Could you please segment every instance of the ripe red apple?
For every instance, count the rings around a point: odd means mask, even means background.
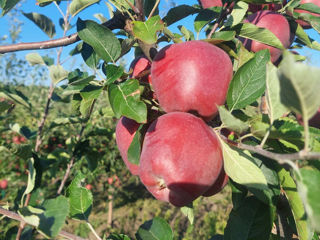
[[[137,57],[132,63],[131,62],[130,69],[132,69],[132,73],[131,76],[134,77],[139,77],[139,75],[148,70],[150,70],[151,66],[151,62],[144,56],[139,56],[141,57]],[[141,82],[142,81],[146,83],[151,83],[151,76],[152,75],[148,74],[141,78]]]
[[[309,125],[316,128],[320,128],[320,107],[317,112],[309,121]]]
[[[8,181],[6,179],[2,179],[1,181],[0,179],[0,189],[6,189],[8,185]]]
[[[90,184],[87,184],[85,187],[86,189],[90,190],[94,187]]]
[[[285,48],[288,48],[290,45],[290,27],[288,22],[286,18],[280,14],[271,11],[263,10],[250,15],[248,17],[245,21],[254,24],[259,27],[265,28],[271,31],[275,36],[279,38]],[[271,61],[274,63],[278,60],[282,53],[282,50],[259,42],[248,39],[244,39],[240,38],[246,48],[250,51],[257,52],[263,49],[269,49],[271,57]]]
[[[256,11],[266,10],[277,11],[279,10],[286,4],[287,0],[283,0],[282,6],[281,4],[274,3],[266,4],[256,4],[250,3],[249,6],[249,11],[253,13],[258,12]]]
[[[196,113],[206,120],[212,119],[217,113],[217,105],[224,104],[229,84],[232,78],[233,70],[231,61],[228,55],[221,49],[213,45],[203,41],[191,41],[187,42],[169,45],[158,52],[153,61],[151,68],[152,84],[161,107],[167,112],[172,112],[176,111]]]
[[[140,170],[139,175],[142,182],[153,196],[159,200],[169,202],[175,206],[179,207],[184,206],[190,203],[209,189],[218,178],[222,168],[223,160],[220,144],[214,132],[207,126],[203,120],[189,113],[177,112],[173,112],[161,116],[150,125],[145,136],[140,161]]]
[[[300,4],[312,3],[318,6],[319,8],[320,6],[320,1],[318,0],[301,0]],[[304,21],[300,20],[296,20],[296,22],[302,26],[302,27],[306,29],[311,28],[311,25],[308,23]],[[302,13],[307,13],[317,17],[320,17],[320,14],[318,14],[306,11],[307,10],[302,10],[299,9],[295,10],[295,12]]]
[[[128,161],[127,154],[128,150],[136,132],[140,125],[141,124],[139,124],[133,120],[129,119],[125,117],[121,117],[118,122],[116,128],[116,142],[122,158],[129,170],[133,175],[138,175],[138,165],[132,163]]]
[[[222,1],[223,0],[198,0],[199,4],[205,9],[205,8],[216,7],[221,7],[223,6]]]
[[[217,180],[214,183],[202,196],[209,197],[214,195],[218,193],[225,187],[228,182],[229,178],[227,174],[225,172],[223,168],[222,169]]]

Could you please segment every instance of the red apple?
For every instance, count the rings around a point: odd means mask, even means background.
[[[1,181],[0,179],[0,189],[6,189],[8,185],[8,181],[6,179],[2,179]]]
[[[212,119],[217,113],[217,106],[224,104],[229,84],[232,78],[233,70],[231,61],[228,55],[221,49],[213,45],[203,41],[191,41],[187,42],[169,45],[158,52],[153,61],[151,68],[152,84],[161,107],[167,112],[171,112],[178,111],[195,113],[207,120]]]
[[[198,0],[199,4],[205,9],[205,8],[216,7],[221,7],[223,6],[222,1],[223,0]]]
[[[139,77],[139,75],[148,70],[150,70],[151,66],[151,62],[144,56],[139,56],[141,57],[137,57],[132,63],[131,62],[130,69],[132,69],[132,73],[131,76],[134,77]],[[151,83],[151,75],[149,74],[141,78],[141,82],[142,81],[146,83]]]
[[[277,37],[278,37],[281,42],[286,49],[290,46],[290,27],[288,22],[286,18],[280,14],[271,11],[263,10],[250,15],[248,17],[245,21],[254,24],[259,27],[268,29]],[[274,63],[278,60],[282,53],[282,50],[259,42],[248,39],[244,39],[240,38],[246,48],[250,51],[257,52],[263,49],[269,49],[271,57],[271,61]]]
[[[309,121],[309,125],[316,128],[320,128],[320,107],[317,112]]]
[[[125,117],[121,117],[117,124],[116,129],[116,140],[118,148],[120,152],[121,157],[131,173],[134,175],[138,175],[138,165],[132,163],[128,161],[127,154],[128,150],[136,132],[140,125],[140,124],[132,120]]]
[[[214,195],[219,192],[225,187],[228,182],[229,178],[227,174],[225,172],[223,168],[222,169],[217,180],[214,183],[202,196],[209,197]]]
[[[301,0],[300,4],[312,3],[318,6],[319,8],[320,6],[320,1],[318,0]],[[311,25],[308,23],[304,21],[300,20],[296,20],[296,22],[302,26],[302,27],[306,29],[311,28]],[[302,10],[299,9],[295,10],[295,12],[302,13],[307,13],[317,17],[320,17],[320,14],[318,14],[306,11],[307,10]]]
[[[214,132],[207,126],[203,120],[189,113],[177,112],[173,112],[161,116],[150,125],[145,136],[140,161],[140,170],[139,175],[142,182],[153,196],[159,200],[169,202],[175,206],[180,207],[187,205],[207,191],[213,184],[217,180],[222,168],[223,160],[222,153],[219,141]]]
[[[266,4],[256,4],[250,3],[249,6],[249,11],[253,13],[258,12],[256,11],[267,10],[275,11],[279,10],[286,4],[287,0],[283,0],[282,6],[281,4],[274,3]]]
[[[109,185],[112,185],[113,181],[113,177],[109,177],[107,180]]]
[[[90,184],[87,184],[85,187],[86,189],[90,190],[94,187]]]

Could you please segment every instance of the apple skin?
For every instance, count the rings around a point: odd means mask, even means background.
[[[285,48],[289,47],[291,43],[290,39],[290,27],[288,22],[286,18],[280,14],[266,10],[262,10],[248,16],[248,18],[244,21],[254,24],[259,27],[265,28],[269,30],[276,36],[277,36],[282,43]],[[278,60],[282,53],[282,50],[253,40],[240,38],[246,48],[250,51],[257,52],[263,49],[269,49],[271,57],[271,61],[274,63]]]
[[[138,175],[139,171],[139,166],[128,161],[127,154],[128,150],[136,132],[140,125],[140,124],[130,119],[123,116],[119,120],[116,127],[116,142],[121,156],[123,160],[130,172],[134,175]]]
[[[130,66],[130,69],[132,69],[132,72],[131,77],[138,77],[139,75],[145,71],[149,70],[151,67],[151,63],[145,56],[141,56],[136,58],[132,62]],[[150,74],[141,78],[141,81],[147,83],[151,83],[151,76]]]
[[[250,3],[249,6],[248,10],[253,13],[257,12],[258,11],[264,10],[264,9],[266,10],[277,11],[281,9],[287,2],[287,0],[284,0],[282,4],[283,5],[274,3],[270,4],[256,4]]]
[[[227,185],[229,178],[227,174],[225,172],[223,168],[222,169],[217,180],[214,183],[202,196],[209,197],[214,195],[218,193]]]
[[[204,9],[212,7],[222,7],[223,5],[221,0],[198,0],[199,3]]]
[[[309,120],[309,125],[313,127],[318,128],[320,129],[320,108],[319,108],[315,115]]]
[[[93,186],[91,184],[87,184],[85,187],[86,189],[91,190],[92,190]]]
[[[2,179],[1,181],[0,179],[0,189],[6,189],[8,185],[8,181],[6,179]]]
[[[300,4],[312,3],[318,6],[319,8],[320,6],[320,1],[318,0],[301,0]],[[301,25],[304,29],[308,29],[311,28],[311,25],[308,23],[304,21],[300,20],[296,20],[297,23]],[[295,12],[302,13],[307,13],[317,17],[320,17],[320,14],[318,14],[306,11],[307,10],[302,10],[299,9],[295,10]]]
[[[206,42],[196,40],[187,42],[170,45],[160,50],[152,62],[151,71],[152,85],[160,105],[166,112],[173,112],[177,111],[194,113],[202,117],[206,120],[211,120],[217,113],[217,106],[224,104],[229,84],[232,78],[233,72],[232,63],[229,57],[224,51],[217,47]]]
[[[218,139],[214,132],[208,127],[202,119],[188,113],[178,112],[173,112],[161,116],[150,125],[145,136],[140,161],[140,170],[139,175],[142,182],[151,194],[158,200],[169,202],[175,206],[180,207],[187,205],[207,191],[213,184],[217,180],[222,168],[223,162],[221,147]]]

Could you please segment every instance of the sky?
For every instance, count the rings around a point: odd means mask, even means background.
[[[55,5],[51,4],[45,7],[40,7],[36,5],[36,0],[24,0],[18,9],[26,13],[35,12],[46,15],[48,17],[54,22],[56,30],[56,36],[53,38],[62,38],[63,32],[59,25],[59,18],[61,18],[61,14]],[[20,37],[19,42],[32,42],[49,40],[48,36],[21,13],[18,18],[23,22],[22,31]],[[108,9],[105,3],[106,1],[102,0],[99,4],[94,4],[78,14],[72,19],[71,24],[74,25],[79,17],[84,20],[90,19],[99,22],[93,15],[96,13],[102,13],[108,20],[109,18]],[[320,66],[320,52],[306,48],[297,51],[308,58],[308,63],[315,66]],[[184,1],[178,0],[171,1],[167,0],[161,0],[160,5],[161,10],[160,15],[162,18],[170,8],[170,4],[186,4],[191,5],[197,3],[197,0],[188,0]],[[189,17],[184,20],[170,26],[171,31],[178,32],[177,25],[185,25],[189,30],[193,30],[193,22],[195,15]],[[83,63],[82,58],[78,55],[76,59],[68,60],[63,66],[68,70],[74,69],[78,66]],[[8,16],[0,18],[0,37],[4,35],[8,34],[9,24]],[[37,52],[41,55],[47,54],[56,57],[56,50],[41,50],[23,51],[18,53],[18,57],[24,58],[25,54],[32,52]],[[75,44],[65,47],[61,57],[62,61],[68,58],[68,53],[74,48]],[[320,42],[320,34],[313,30],[307,30],[307,33],[316,41]],[[66,2],[62,1],[60,5],[61,10],[65,13],[66,7]],[[133,54],[131,52],[125,59],[128,63],[133,59]],[[73,27],[67,34],[71,34],[75,32],[77,28]]]

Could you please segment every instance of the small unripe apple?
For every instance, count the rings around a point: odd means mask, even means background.
[[[150,125],[145,136],[140,161],[140,170],[139,175],[142,182],[151,194],[159,200],[168,202],[178,207],[185,206],[206,192],[215,182],[218,178],[222,168],[223,160],[221,148],[219,141],[215,133],[205,123],[202,119],[188,113],[178,112],[173,112],[161,116]]]
[[[138,171],[139,166],[128,161],[127,153],[135,134],[140,125],[140,124],[132,120],[125,117],[121,117],[118,122],[116,128],[116,142],[121,156],[123,160],[130,172],[134,175],[138,175]]]
[[[229,84],[232,78],[233,72],[232,64],[228,55],[221,49],[213,45],[203,41],[190,41],[188,42],[173,44],[168,46],[159,51],[153,60],[151,68],[152,84],[160,105],[166,112],[172,112],[176,111],[187,112],[191,112],[200,116],[207,120],[212,119],[217,113],[217,106],[224,104]]]
[[[218,193],[225,187],[228,182],[229,178],[227,174],[225,172],[223,168],[222,169],[217,180],[214,183],[202,196],[209,197],[214,195]]]
[[[290,27],[288,22],[286,18],[280,14],[271,11],[263,10],[250,15],[248,17],[245,21],[254,24],[259,27],[268,29],[277,37],[278,37],[281,42],[286,49],[291,45],[290,38]],[[250,51],[257,52],[263,49],[269,49],[271,57],[271,61],[274,63],[278,60],[282,53],[282,50],[253,40],[240,38],[246,48]]]
[[[320,1],[318,0],[301,0],[300,4],[312,3],[319,7],[320,7]],[[311,28],[311,25],[308,23],[304,21],[300,20],[296,20],[296,22],[302,26],[302,27],[306,29]],[[305,10],[296,9],[295,12],[302,13],[307,13],[317,17],[320,17],[320,14],[313,13]]]
[[[2,179],[1,181],[0,179],[0,189],[6,189],[8,185],[8,181],[6,179]]]
[[[202,8],[206,9],[204,8],[217,7],[221,7],[223,6],[222,1],[223,0],[198,0],[199,4],[203,7]]]

